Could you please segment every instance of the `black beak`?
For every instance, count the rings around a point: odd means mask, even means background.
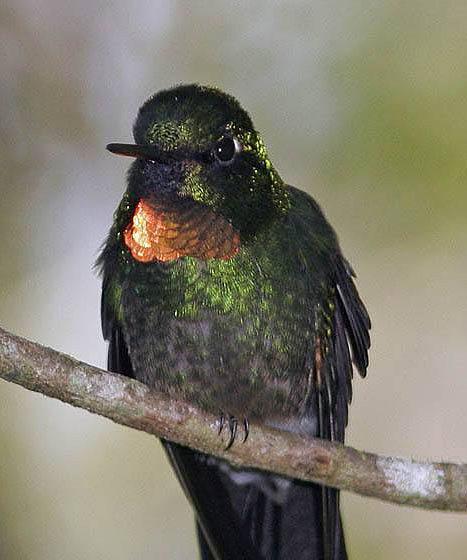
[[[117,143],[110,143],[105,148],[113,154],[126,156],[141,159],[151,160],[152,161],[161,163],[165,163],[170,159],[167,153],[164,153],[155,147],[150,145],[129,144]]]

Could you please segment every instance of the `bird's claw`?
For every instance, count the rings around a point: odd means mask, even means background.
[[[226,424],[228,425],[229,433],[229,438],[225,450],[229,450],[232,446],[236,439],[238,431],[238,421],[236,417],[232,415],[225,416],[222,412],[219,418],[219,422],[218,435],[221,435],[223,429]],[[243,438],[242,443],[245,443],[248,438],[249,434],[249,420],[245,417],[242,422],[244,434]]]
[[[236,438],[238,425],[238,422],[236,418],[232,416],[229,416],[228,424],[230,436],[226,447],[225,450],[229,450],[232,446]]]
[[[248,438],[249,434],[249,422],[247,418],[246,417],[243,419],[244,437],[242,443],[245,443]]]
[[[223,413],[221,412],[219,419],[219,424],[218,435],[220,436],[222,432],[223,428],[225,424],[225,417]]]

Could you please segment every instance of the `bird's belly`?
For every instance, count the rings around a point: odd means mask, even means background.
[[[137,329],[129,323],[126,330],[130,355],[136,378],[156,389],[196,404],[207,410],[216,414],[220,412],[237,416],[277,421],[299,415],[303,407],[309,387],[311,373],[306,371],[305,364],[310,342],[303,325],[281,325],[265,317],[227,316],[206,316],[199,319],[175,318],[164,313],[159,313],[157,319],[150,314],[140,318]],[[130,336],[137,331],[137,337]]]

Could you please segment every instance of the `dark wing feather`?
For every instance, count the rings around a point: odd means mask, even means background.
[[[135,377],[132,368],[127,348],[124,340],[122,331],[118,326],[114,326],[111,331],[109,340],[108,355],[108,370],[117,373],[133,378]]]
[[[319,348],[320,363],[315,363],[315,369],[319,368],[319,378],[307,404],[308,413],[318,417],[318,436],[325,439],[343,442],[348,416],[348,406],[352,398],[353,363],[361,375],[365,376],[368,360],[370,319],[353,282],[354,274],[350,266],[342,256],[336,236],[316,202],[305,193],[290,186],[293,206],[292,219],[295,237],[298,241],[307,273],[315,289],[319,285],[324,286],[318,297],[319,309],[327,309],[330,303],[333,311],[329,324],[320,327],[318,323],[313,353]],[[340,560],[346,558],[345,547],[339,509],[339,492],[333,488],[321,487],[322,496],[323,544],[325,559]]]
[[[324,368],[324,386],[319,392],[318,400],[319,416],[319,435],[324,438],[343,442],[348,418],[348,406],[352,398],[352,377],[353,373],[352,362],[363,377],[366,373],[368,359],[370,319],[353,283],[351,268],[339,254],[335,266],[335,303],[330,340],[328,340],[328,352]],[[339,509],[339,492],[331,488],[323,487],[323,507],[325,558],[342,558],[345,553]]]
[[[330,430],[332,435],[331,439],[343,442],[345,429],[348,417],[348,406],[352,398],[352,387],[353,365],[364,378],[368,365],[368,351],[370,344],[369,330],[371,326],[369,317],[354,285],[352,269],[340,254],[335,257],[333,278],[335,287],[334,312],[326,362],[326,384],[330,388],[328,402],[331,423]]]
[[[108,341],[108,352],[107,367],[109,371],[121,374],[131,378],[135,377],[133,371],[127,347],[124,338],[122,330],[117,319],[114,307],[111,303],[111,289],[108,275],[104,274],[101,298],[101,323],[104,339]],[[103,269],[104,255],[96,265]]]
[[[351,267],[346,260],[341,257],[337,261],[335,268],[335,278],[337,290],[337,305],[339,313],[343,320],[345,334],[341,331],[335,335],[342,338],[346,337],[352,353],[352,359],[354,364],[362,377],[366,376],[366,371],[369,362],[368,357],[368,350],[370,346],[370,340],[369,331],[371,327],[370,319],[365,307],[360,298],[352,278],[356,276]]]

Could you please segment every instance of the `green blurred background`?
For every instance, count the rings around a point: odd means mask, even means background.
[[[154,91],[182,82],[213,83],[237,96],[252,115],[283,178],[315,195],[339,233],[343,248],[359,274],[358,286],[372,314],[374,324],[370,371],[366,382],[356,379],[347,442],[380,453],[455,460],[466,460],[467,330],[467,222],[467,3],[460,1],[367,1],[209,2],[155,1],[123,2],[43,0],[8,0],[0,5],[0,240],[0,320],[3,327],[103,367],[106,352],[99,325],[100,283],[91,269],[123,189],[127,161],[104,152],[108,141],[128,141],[138,106]],[[155,439],[14,386],[0,382],[0,559],[17,560],[193,558],[194,536],[190,511]],[[467,517],[405,509],[344,493],[342,502],[350,556],[354,559],[467,559]]]

